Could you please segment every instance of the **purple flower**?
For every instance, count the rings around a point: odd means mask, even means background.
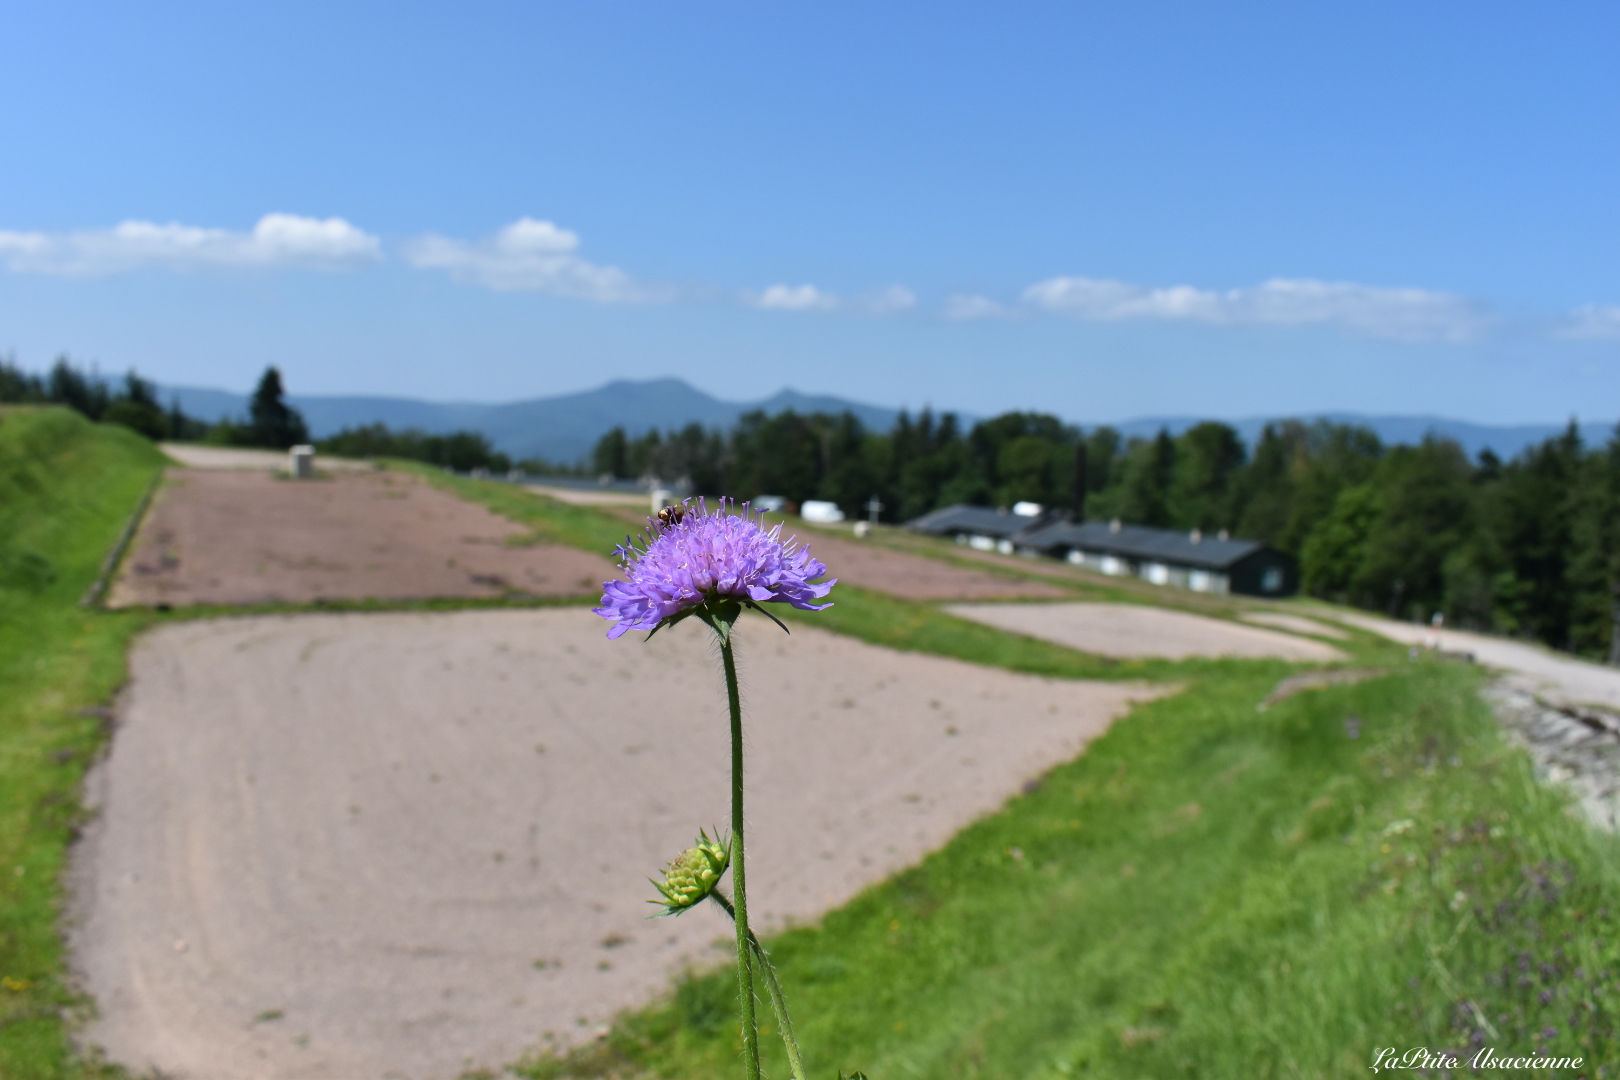
[[[601,606],[594,612],[615,622],[607,637],[616,639],[631,630],[657,630],[712,604],[755,607],[764,602],[783,602],[802,610],[821,610],[832,605],[811,603],[827,595],[836,580],[812,585],[811,580],[825,574],[827,569],[793,538],[782,541],[780,524],[767,532],[746,502],[739,511],[731,500],[723,498],[712,512],[701,499],[695,508],[687,501],[651,521],[639,545],[631,538],[614,550],[627,580],[606,581]]]

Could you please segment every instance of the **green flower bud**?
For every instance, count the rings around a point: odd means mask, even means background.
[[[652,881],[663,899],[648,901],[666,908],[659,915],[676,914],[696,905],[711,894],[729,865],[729,846],[710,838],[701,830],[694,847],[688,849],[666,867],[664,882]]]

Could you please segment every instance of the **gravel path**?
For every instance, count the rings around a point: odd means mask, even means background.
[[[1505,684],[1534,695],[1550,696],[1562,702],[1620,708],[1620,670],[1529,644],[1470,632],[1447,630],[1433,631],[1430,627],[1355,613],[1335,613],[1335,619],[1378,633],[1395,641],[1420,646],[1436,646],[1445,651],[1471,653],[1478,662],[1506,672]]]
[[[109,754],[87,783],[95,814],[72,858],[70,956],[100,1008],[85,1036],[121,1064],[173,1078],[450,1078],[473,1064],[498,1068],[546,1038],[576,1043],[620,1009],[648,1001],[683,963],[717,961],[726,923],[711,909],[648,923],[649,876],[705,827],[727,820],[727,738],[722,694],[705,634],[692,623],[650,641],[605,641],[605,623],[579,608],[420,613],[269,616],[165,625],[137,643]],[[937,846],[1101,733],[1134,702],[1164,691],[1130,685],[1055,681],[878,648],[805,627],[788,637],[753,615],[739,629],[749,733],[752,902],[767,926],[813,918]]]
[[[1190,657],[1272,657],[1294,661],[1321,662],[1347,659],[1341,651],[1327,644],[1275,631],[1173,610],[1140,605],[1074,602],[1043,604],[955,604],[945,608],[952,614],[1097,655],[1119,658],[1152,657],[1183,659]]]

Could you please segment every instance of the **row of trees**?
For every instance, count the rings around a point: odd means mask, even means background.
[[[1179,435],[1127,440],[1108,426],[1082,431],[1048,415],[1015,411],[965,428],[954,416],[902,415],[889,433],[867,432],[853,415],[747,414],[729,433],[689,427],[633,437],[617,428],[598,441],[590,463],[598,475],[690,480],[694,490],[746,498],[762,494],[836,502],[847,514],[864,516],[871,496],[881,500],[883,521],[901,522],[953,502],[1005,506],[1023,500],[1082,515],[1175,529],[1221,530],[1267,543],[1300,558],[1307,592],[1402,617],[1445,611],[1450,623],[1530,637],[1573,652],[1607,657],[1620,577],[1620,432],[1604,448],[1585,447],[1575,427],[1504,462],[1487,450],[1474,461],[1450,440],[1431,438],[1419,445],[1386,447],[1370,429],[1351,425],[1289,421],[1267,426],[1252,449],[1226,423],[1200,423]],[[1084,462],[1083,484],[1074,484],[1078,462]]]
[[[176,401],[166,411],[159,402],[156,386],[133,370],[117,381],[107,379],[94,370],[84,371],[63,356],[43,375],[30,374],[8,358],[0,358],[0,404],[56,404],[70,407],[94,421],[121,424],[153,439],[200,437],[207,426],[185,415]]]
[[[311,442],[305,417],[287,402],[281,374],[274,365],[265,370],[250,399],[246,416],[222,417],[210,423],[184,413],[176,397],[166,409],[160,404],[156,385],[131,370],[119,381],[110,381],[94,369],[84,370],[62,356],[43,374],[30,374],[8,358],[0,358],[0,403],[57,404],[73,408],[93,421],[119,423],[155,440],[195,441],[211,445],[280,449]],[[439,436],[412,429],[395,431],[380,423],[344,429],[317,444],[323,452],[352,457],[395,457],[423,461],[460,471],[484,470],[505,473],[515,466],[536,473],[560,471],[538,458],[515,462],[494,448],[485,435],[465,430]]]
[[[442,435],[426,433],[416,429],[394,430],[380,423],[344,429],[316,444],[321,452],[346,457],[393,457],[426,462],[463,473],[481,469],[496,473],[507,473],[515,464],[509,456],[494,449],[486,436],[476,432],[460,431]],[[543,471],[539,462],[524,462],[517,466],[530,471]]]
[[[44,375],[29,374],[9,358],[0,359],[0,403],[61,405],[74,409],[93,421],[122,424],[154,440],[198,441],[218,445],[283,449],[309,441],[304,417],[286,403],[279,370],[271,366],[265,371],[250,401],[248,415],[242,418],[223,417],[211,424],[185,413],[176,397],[165,409],[159,401],[156,385],[132,369],[119,381],[111,381],[94,369],[84,370],[65,357],[59,357]]]
[[[1603,447],[1586,447],[1575,425],[1505,462],[1487,449],[1473,461],[1451,440],[1430,437],[1419,445],[1386,447],[1365,427],[1291,422],[1267,426],[1250,456],[1230,427],[1204,423],[1173,439],[1165,433],[1127,448],[1108,488],[1087,503],[1088,513],[1180,528],[1217,526],[1271,544],[1300,558],[1306,592],[1402,617],[1444,612],[1451,624],[1529,637],[1577,653],[1609,659],[1620,584],[1620,429]]]
[[[883,520],[902,521],[956,501],[1000,506],[1026,500],[1056,507],[1070,506],[1075,446],[1080,432],[1053,417],[1032,413],[1010,413],[964,431],[954,415],[935,416],[926,410],[914,418],[903,412],[889,433],[868,432],[853,414],[748,413],[727,433],[692,425],[672,432],[650,431],[636,438],[617,427],[598,440],[590,460],[594,474],[624,479],[647,476],[688,481],[695,491],[748,497],[774,493],[795,502],[824,498],[854,514],[875,494],[885,505]],[[1087,473],[1102,487],[1121,442],[1111,429],[1100,429],[1086,440],[1097,448]]]

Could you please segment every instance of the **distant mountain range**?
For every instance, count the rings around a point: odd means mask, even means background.
[[[1430,433],[1457,442],[1471,458],[1488,448],[1506,461],[1525,448],[1564,432],[1566,424],[1487,425],[1431,416],[1373,416],[1351,413],[1323,413],[1298,417],[1308,422],[1319,419],[1371,428],[1385,444],[1418,444]],[[1207,418],[1177,417],[1149,417],[1111,425],[1128,437],[1152,438],[1163,428],[1176,435]],[[1276,423],[1279,417],[1258,417],[1228,422],[1252,449],[1267,423]],[[1577,425],[1583,439],[1589,446],[1605,444],[1616,431],[1614,422],[1586,422]]]
[[[289,395],[289,402],[303,413],[315,438],[324,437],[346,427],[379,422],[396,429],[412,427],[438,434],[465,428],[483,433],[497,448],[517,458],[536,456],[561,463],[584,458],[603,434],[619,425],[635,436],[652,429],[671,430],[693,422],[726,429],[748,411],[852,412],[871,430],[885,431],[893,425],[899,410],[828,396],[806,395],[788,388],[757,402],[727,402],[711,396],[674,377],[642,381],[613,381],[591,391],[503,404],[439,403],[393,397]],[[1488,447],[1504,459],[1563,430],[1563,425],[1537,424],[1494,426],[1429,416],[1374,416],[1331,412],[1302,417],[1365,425],[1388,444],[1414,444],[1430,433],[1457,441],[1472,457]],[[160,394],[165,402],[176,396],[187,413],[211,421],[220,417],[245,415],[248,395],[189,387],[163,387]],[[1177,435],[1206,417],[1144,417],[1112,425],[1127,436],[1153,437],[1162,427]],[[1580,431],[1590,446],[1606,442],[1615,429],[1612,422],[1581,423]],[[1230,421],[1251,447],[1272,417]]]
[[[504,404],[436,403],[404,398],[349,396],[288,395],[288,402],[303,414],[315,438],[323,438],[343,428],[381,422],[392,428],[417,428],[434,434],[464,429],[482,432],[497,448],[518,459],[537,456],[556,462],[572,462],[587,455],[602,435],[619,425],[635,436],[652,429],[669,430],[697,422],[709,427],[729,428],[744,414],[757,409],[772,413],[791,409],[800,413],[852,411],[869,429],[885,431],[892,427],[899,411],[831,396],[806,395],[788,388],[757,402],[725,402],[674,378],[640,381],[613,381],[595,390]],[[247,412],[248,395],[188,387],[162,387],[159,395],[165,403],[177,396],[185,413],[211,421],[223,416],[239,417]]]

